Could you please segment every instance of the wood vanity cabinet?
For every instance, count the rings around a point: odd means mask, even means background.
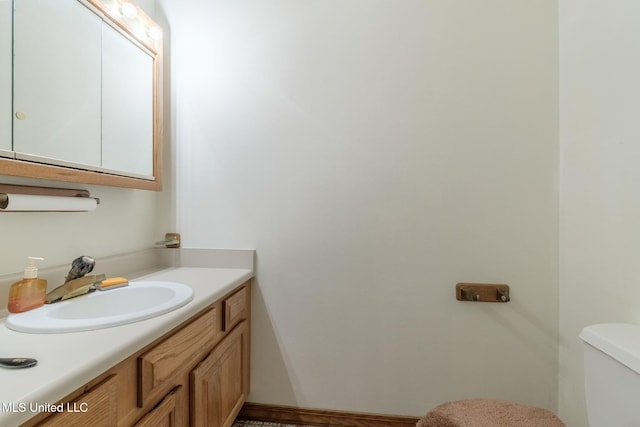
[[[250,284],[246,282],[184,323],[107,371],[56,404],[63,404],[63,411],[58,413],[40,413],[22,426],[56,427],[61,426],[125,426],[146,427],[171,426],[230,427],[246,399],[249,389]]]

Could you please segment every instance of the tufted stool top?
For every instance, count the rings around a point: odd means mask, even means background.
[[[545,409],[524,405],[512,402],[489,399],[470,399],[445,403],[438,406],[429,412],[417,422],[416,427],[563,427],[566,425],[552,412]]]

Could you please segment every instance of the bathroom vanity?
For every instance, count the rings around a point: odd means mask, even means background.
[[[2,370],[0,377],[4,384],[13,384],[0,391],[0,400],[3,406],[0,416],[0,425],[47,426],[195,426],[230,427],[243,404],[249,391],[250,282],[253,275],[252,270],[239,268],[199,268],[181,267],[163,270],[137,279],[180,282],[193,287],[194,297],[190,303],[164,315],[127,325],[91,331],[59,334],[24,334],[2,327],[0,338],[23,356],[37,358],[39,363],[35,368],[19,370]]]

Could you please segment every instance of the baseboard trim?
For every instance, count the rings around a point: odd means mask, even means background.
[[[245,403],[240,411],[239,418],[249,420],[258,420],[272,422],[302,424],[327,427],[414,427],[419,419],[412,417],[338,411],[263,404],[251,403]]]

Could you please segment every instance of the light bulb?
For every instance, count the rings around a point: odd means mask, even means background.
[[[162,39],[162,29],[158,26],[151,26],[147,31],[147,36],[154,40],[158,40]]]
[[[131,19],[136,17],[138,12],[136,6],[131,3],[127,2],[126,2],[121,5],[120,10],[121,14],[126,17]]]

